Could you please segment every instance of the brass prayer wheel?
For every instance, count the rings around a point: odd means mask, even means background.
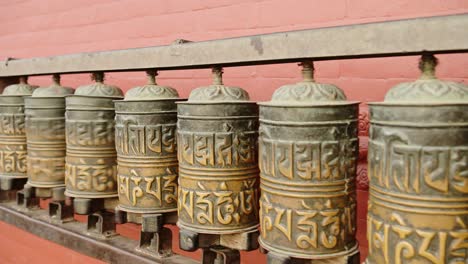
[[[64,182],[65,176],[65,157],[66,153],[65,130],[65,96],[74,93],[73,88],[64,87],[60,85],[60,75],[53,75],[53,85],[46,87],[35,89],[31,97],[25,98],[25,104],[27,147],[28,184],[39,189],[48,189],[65,186]],[[49,197],[52,195],[50,191],[40,192],[36,192],[36,196],[42,196]]]
[[[177,121],[177,107],[175,102],[180,100],[177,91],[171,87],[157,85],[155,81],[156,71],[148,71],[149,84],[131,89],[127,92],[124,101],[115,101],[116,117],[116,144],[118,163],[117,180],[118,178],[119,209],[130,213],[160,213],[177,211],[177,185],[178,169],[176,131]]]
[[[260,201],[260,235],[259,242],[262,248],[268,251],[269,259],[330,259],[358,254],[358,244],[355,238],[356,226],[356,190],[355,183],[358,152],[358,143],[357,132],[359,103],[346,101],[346,95],[335,85],[316,83],[313,78],[313,63],[303,62],[303,81],[295,84],[282,86],[274,92],[271,101],[260,103],[259,153],[260,181],[261,196]]]
[[[0,179],[27,178],[27,149],[25,125],[25,115],[24,98],[31,95],[37,86],[29,85],[27,82],[27,77],[20,77],[20,83],[8,86],[4,89],[3,93],[0,97]]]
[[[114,128],[114,120],[115,114],[113,101],[119,99],[123,99],[123,94],[119,87],[108,85],[103,83],[103,73],[94,73],[92,77],[96,82],[90,85],[78,87],[74,95],[66,96],[66,136],[67,148],[65,180],[66,186],[65,195],[77,198],[104,198],[117,196],[117,186],[116,177],[117,169]]]
[[[370,135],[368,160],[369,164],[370,194],[367,227],[369,250],[367,262],[371,264],[426,263],[467,263],[468,257],[468,86],[458,83],[439,80],[435,77],[436,58],[430,54],[424,54],[420,60],[421,77],[413,82],[400,84],[394,87],[386,94],[384,102],[370,104]]]
[[[177,133],[179,164],[178,225],[181,229],[196,233],[209,234],[231,234],[247,232],[258,229],[258,180],[257,147],[258,109],[255,103],[249,101],[248,93],[239,87],[224,86],[222,82],[222,72],[221,68],[214,68],[214,85],[198,88],[192,91],[187,102],[178,102],[178,129]]]

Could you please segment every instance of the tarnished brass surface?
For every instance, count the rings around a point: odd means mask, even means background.
[[[118,161],[118,175],[119,210],[136,213],[160,213],[177,211],[177,181],[178,171],[176,134],[177,110],[175,102],[179,100],[177,91],[170,87],[156,85],[154,72],[149,72],[149,84],[134,88],[128,91],[124,100],[115,102],[116,114],[116,145]]]
[[[258,109],[256,104],[248,101],[248,95],[242,88],[223,86],[221,78],[222,70],[215,67],[214,72],[214,85],[193,89],[188,101],[178,103],[178,144],[179,166],[178,225],[181,229],[204,234],[228,234],[245,232],[256,229],[258,225],[258,181],[257,148]]]
[[[346,102],[346,97],[340,89],[333,85],[316,83],[313,79],[313,65],[309,62],[305,62],[303,72],[304,80],[296,84],[283,86],[276,90],[270,102],[260,103],[259,163],[261,174],[260,222],[261,228],[260,245],[269,252],[269,258],[274,259],[294,258],[305,259],[323,259],[356,254],[359,247],[355,238],[356,226],[356,191],[355,182],[358,151],[357,124],[358,118],[358,102]]]
[[[436,60],[432,55],[424,55],[419,66],[423,72],[420,79],[411,83],[400,84],[390,90],[382,103],[371,103],[370,108],[371,123],[368,161],[369,165],[370,191],[367,231],[369,246],[368,264],[383,264],[416,263],[420,264],[467,263],[468,259],[468,96],[468,86],[458,83],[439,81],[434,75]]]
[[[24,98],[31,95],[37,86],[32,86],[27,83],[27,77],[20,77],[20,83],[8,86],[4,89],[3,93],[0,97],[0,178],[27,178],[27,150],[25,126],[24,103]]]
[[[122,91],[116,87],[103,84],[103,74],[94,74],[95,84],[80,87],[75,91],[75,95],[66,96],[66,134],[67,150],[65,179],[66,187],[65,195],[80,198],[96,198],[117,197],[117,185],[116,178],[117,168],[115,142],[114,127],[114,100],[122,99]]]
[[[74,89],[60,86],[59,80],[59,76],[55,74],[53,85],[37,89],[33,92],[32,97],[25,98],[26,132],[27,137],[28,161],[28,184],[33,187],[40,188],[51,188],[64,186],[66,145],[65,138],[65,95],[72,94]],[[36,192],[36,196],[42,196],[40,192]],[[53,194],[49,191],[47,197]]]

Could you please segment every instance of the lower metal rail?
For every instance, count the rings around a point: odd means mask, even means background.
[[[4,203],[0,203],[0,221],[10,224],[37,236],[66,247],[88,256],[110,263],[154,263],[181,264],[190,264],[198,262],[189,258],[178,255],[174,255],[163,259],[153,258],[147,255],[141,255],[135,250],[138,246],[138,242],[121,236],[117,236],[104,240],[98,240],[89,236],[84,232],[86,224],[75,221],[60,224],[58,223],[51,223],[47,211],[38,209],[34,210],[20,208],[13,202],[8,202]]]

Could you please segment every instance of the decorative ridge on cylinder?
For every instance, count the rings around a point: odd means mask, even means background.
[[[194,251],[199,248],[204,248],[204,256],[218,251],[220,246],[232,250],[252,250],[258,248],[257,238],[258,232],[258,195],[259,173],[257,160],[258,108],[255,102],[248,101],[248,95],[246,91],[238,87],[223,86],[221,77],[222,69],[218,67],[213,69],[214,85],[198,88],[191,92],[188,102],[178,102],[177,138],[179,167],[178,218],[177,224],[180,229],[180,248],[189,251]],[[230,263],[230,258],[236,254],[216,254],[226,263]]]
[[[54,74],[52,78],[53,84],[47,87],[40,87],[34,90],[33,94],[32,92],[32,97],[63,97],[74,93],[74,89],[69,87],[65,87],[60,84],[60,75],[58,74]]]
[[[303,68],[302,69],[303,81],[298,83],[285,85],[277,89],[274,93],[272,97],[271,103],[289,102],[294,103],[308,103],[319,102],[342,101],[346,100],[346,97],[342,90],[336,86],[331,84],[324,84],[315,82],[314,77],[314,66],[312,61],[306,61],[300,64]]]
[[[370,103],[370,127],[368,157],[369,178],[370,182],[367,224],[367,236],[369,251],[366,263],[371,264],[416,263],[463,263],[468,259],[466,242],[468,237],[468,89],[466,85],[435,79],[437,60],[432,54],[423,54],[419,66],[423,74],[417,81],[397,85],[388,92],[384,102]]]
[[[432,102],[453,102],[468,101],[468,86],[461,83],[439,80],[435,75],[435,69],[438,63],[438,61],[434,55],[429,53],[427,53],[422,55],[419,63],[419,68],[421,71],[421,75],[419,79],[413,82],[408,82],[399,84],[390,89],[385,98],[385,102],[425,102],[423,103]]]
[[[173,87],[157,85],[156,81],[156,77],[158,74],[156,70],[147,70],[148,82],[146,85],[138,87],[133,88],[127,91],[125,95],[125,101],[138,100],[148,100],[169,99],[174,99],[179,98],[178,92]]]
[[[269,263],[288,263],[294,260],[326,259],[334,263],[355,263],[359,262],[358,244],[355,237],[356,227],[356,170],[358,155],[358,102],[347,102],[344,94],[337,86],[315,83],[312,78],[313,66],[311,62],[301,63],[304,81],[296,84],[282,86],[275,92],[271,101],[260,104],[259,153],[260,181],[260,246],[268,252]]]
[[[93,96],[106,97],[123,97],[123,92],[119,87],[111,85],[104,84],[104,72],[95,72],[91,74],[91,78],[95,81],[95,83],[88,85],[78,87],[75,92],[75,95]]]
[[[156,85],[155,79],[156,71],[152,70],[147,72],[150,82],[146,85],[130,89],[126,95],[125,100],[115,101],[116,115],[115,119],[116,125],[116,146],[118,163],[117,176],[118,183],[119,203],[118,209],[126,212],[144,214],[173,212],[177,211],[177,188],[178,170],[176,133],[177,121],[177,107],[175,102],[180,100],[177,91],[171,87]]]
[[[243,89],[239,87],[231,86],[227,86],[223,85],[222,77],[223,71],[221,67],[215,67],[212,69],[213,77],[213,84],[209,86],[196,88],[191,92],[188,100],[189,102],[202,101],[218,101],[227,102],[232,101],[236,102],[241,101],[249,101],[249,96],[247,92]]]
[[[66,138],[67,146],[65,182],[66,184],[66,190],[65,194],[72,197],[85,199],[117,197],[117,181],[116,179],[117,167],[115,139],[115,115],[114,100],[123,98],[122,92],[119,87],[103,84],[104,74],[100,72],[92,74],[92,79],[97,82],[94,84],[80,87],[76,90],[75,95],[66,96]],[[81,200],[75,198],[74,203],[78,204]],[[83,214],[87,209],[79,212]]]
[[[3,92],[2,95],[14,96],[27,95],[31,95],[36,88],[38,88],[38,86],[28,84],[28,76],[23,76],[19,77],[19,83],[17,84],[13,84],[6,87]]]
[[[68,87],[64,87],[60,85],[60,75],[56,74],[53,77],[53,84],[48,87],[43,87],[35,89],[32,96],[25,98],[26,132],[27,137],[28,161],[28,184],[36,189],[36,197],[51,197],[52,193],[51,188],[65,186],[65,157],[66,153],[65,130],[65,96],[73,94],[74,90]]]

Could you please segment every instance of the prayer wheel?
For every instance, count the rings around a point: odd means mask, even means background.
[[[114,126],[114,119],[115,115],[114,106],[114,100],[123,99],[123,94],[119,87],[108,85],[103,83],[103,73],[94,73],[92,76],[96,82],[90,85],[78,87],[74,95],[66,96],[66,140],[67,144],[66,153],[66,167],[65,178],[66,188],[65,195],[77,198],[100,198],[117,197],[117,183],[116,179],[117,169]]]
[[[161,213],[177,211],[177,187],[178,169],[176,131],[177,121],[177,107],[175,103],[179,99],[177,91],[170,87],[157,85],[155,81],[155,71],[148,71],[149,84],[131,89],[127,92],[124,100],[115,102],[116,116],[116,145],[118,161],[118,170],[117,174],[119,199],[119,209],[131,213]]]
[[[66,146],[65,137],[65,96],[73,94],[74,90],[60,85],[60,75],[54,75],[52,85],[48,87],[42,87],[35,90],[31,97],[25,98],[25,105],[27,145],[28,185],[36,188],[36,196],[41,197],[49,197],[52,195],[50,189],[56,187],[64,187]],[[44,190],[42,192],[37,190]]]
[[[355,238],[356,226],[356,189],[355,184],[358,149],[357,127],[358,123],[358,102],[348,102],[342,90],[333,85],[317,83],[313,78],[314,69],[312,62],[303,62],[303,81],[295,84],[282,86],[274,92],[271,101],[260,103],[259,153],[260,181],[261,196],[260,201],[260,246],[268,252],[269,263],[289,263],[290,259],[310,260],[319,259],[334,259],[341,257],[355,256],[358,252],[358,244]],[[346,263],[336,260],[329,263]]]
[[[196,233],[217,235],[250,232],[258,228],[258,180],[257,149],[258,109],[255,103],[249,101],[248,93],[239,87],[224,86],[222,82],[222,69],[214,68],[214,81],[213,85],[198,88],[192,91],[187,102],[178,102],[178,128],[177,133],[179,164],[178,225],[182,230]]]
[[[20,82],[6,87],[0,97],[0,179],[8,181],[12,179],[27,179],[27,149],[25,123],[25,111],[24,98],[31,95],[37,87],[27,84],[27,77],[20,77]],[[2,185],[2,189],[6,190],[10,188],[10,184]]]
[[[397,85],[386,94],[384,102],[370,104],[370,134],[368,164],[369,162],[370,195],[367,225],[369,252],[367,263],[376,264],[416,263],[421,264],[464,263],[468,262],[468,86],[458,83],[440,80],[435,77],[436,59],[432,54],[423,54],[419,65],[422,75],[417,81]]]

